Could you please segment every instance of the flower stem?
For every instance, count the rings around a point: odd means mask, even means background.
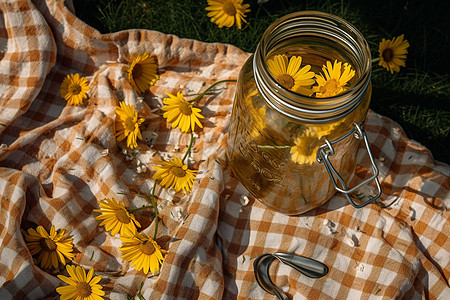
[[[193,137],[193,132],[191,132],[191,137],[189,145],[187,150],[185,154],[182,159],[182,163],[184,164],[184,162],[189,155],[193,144],[194,136]]]
[[[155,240],[157,235],[158,227],[159,218],[158,215],[158,210],[154,197],[154,195],[157,183],[157,180],[155,180],[154,185],[151,192],[151,199],[150,197],[155,213],[155,230],[153,239]]]
[[[137,297],[141,300],[145,300],[145,299],[142,294],[142,288],[144,283],[142,281],[141,283],[138,294],[137,293]]]
[[[291,148],[291,146],[283,145],[278,146],[278,145],[271,146],[267,145],[257,145],[258,149],[287,149]]]
[[[372,59],[372,63],[378,62],[380,59],[380,57],[379,57]]]
[[[195,102],[199,100],[208,92],[214,87],[219,84],[221,83],[228,82],[235,82],[238,80],[234,79],[231,79],[227,80],[223,80],[216,82],[209,87],[203,92],[197,96],[193,99],[188,101],[190,103],[191,103]]]
[[[158,209],[155,200],[155,191],[157,183],[157,180],[155,180],[154,185],[151,192],[151,198],[150,196],[151,205],[139,207],[139,208],[132,209],[128,209],[128,213],[129,211],[131,213],[139,210],[148,208],[153,207],[155,212],[155,229],[154,238],[152,239],[156,239],[158,227],[159,220],[158,213]],[[147,199],[148,199],[148,197],[143,195],[140,197]]]
[[[144,206],[132,209],[127,209],[129,213],[133,213],[137,211],[149,208],[150,208],[154,205],[146,205],[148,206]]]

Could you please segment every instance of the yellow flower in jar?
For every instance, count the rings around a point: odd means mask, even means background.
[[[317,158],[317,151],[320,145],[325,144],[324,139],[328,139],[337,129],[341,124],[344,124],[345,119],[340,121],[330,124],[319,125],[314,127],[309,127],[304,130],[302,134],[295,139],[294,143],[295,145],[291,147],[290,152],[292,161],[299,164],[307,164],[311,165]]]
[[[317,150],[319,146],[318,144],[319,138],[316,132],[310,128],[307,128],[302,135],[298,136],[294,141],[295,145],[291,147],[290,152],[292,161],[299,164],[305,164],[312,165],[316,160],[316,156]]]
[[[311,87],[315,82],[314,78],[315,74],[314,72],[310,72],[311,66],[307,65],[301,68],[302,58],[301,56],[293,56],[289,58],[284,54],[282,55],[277,55],[267,61],[268,68],[276,80],[284,87],[292,91],[300,94],[309,96],[312,94]]]
[[[334,121],[334,123],[328,124],[322,124],[311,128],[310,130],[312,130],[319,140],[320,139],[321,139],[328,136],[337,128],[342,124],[345,125],[345,119],[341,119],[343,120]]]
[[[347,90],[346,84],[352,79],[355,74],[355,70],[347,63],[337,62],[339,61],[335,60],[333,66],[330,61],[326,62],[322,69],[324,74],[320,74],[316,75],[316,81],[318,85],[313,87],[312,90],[315,94],[315,98],[325,98],[335,96]]]

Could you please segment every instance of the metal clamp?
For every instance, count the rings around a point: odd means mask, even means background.
[[[269,270],[272,263],[276,258],[282,263],[296,270],[302,274],[310,278],[320,278],[328,274],[329,270],[328,266],[323,263],[313,259],[291,253],[279,252],[275,253],[267,253],[259,255],[254,261],[253,264],[255,278],[260,287],[268,293],[276,296],[280,300],[287,300],[290,298],[271,280]]]
[[[319,147],[317,151],[317,161],[324,164],[328,172],[334,186],[336,190],[344,194],[349,202],[356,208],[362,208],[380,197],[382,192],[380,183],[378,177],[379,171],[372,154],[370,148],[366,133],[361,128],[361,124],[354,123],[355,128],[350,131],[341,137],[331,142],[325,139],[325,144]],[[347,188],[343,179],[333,166],[328,157],[335,155],[335,151],[332,145],[341,141],[350,136],[351,134],[357,139],[363,139],[370,159],[373,173],[371,177],[352,188]],[[361,204],[356,204],[351,198],[349,194],[373,180],[375,181],[378,191],[377,195],[373,197]],[[341,183],[342,188],[338,187],[335,177]]]

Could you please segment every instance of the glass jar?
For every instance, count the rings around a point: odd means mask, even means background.
[[[229,130],[227,158],[233,173],[256,198],[274,210],[291,215],[301,214],[319,206],[328,200],[338,191],[343,193],[352,205],[359,208],[373,201],[380,196],[381,190],[378,180],[378,170],[372,157],[365,133],[361,128],[366,118],[371,96],[371,58],[369,46],[360,32],[352,25],[339,17],[322,12],[306,11],[289,14],[275,21],[264,33],[255,52],[244,64],[239,75]],[[372,163],[373,176],[352,188],[346,187],[356,169],[356,155],[362,139]],[[338,91],[339,81],[328,80],[327,85],[319,84],[318,73],[326,80],[326,65],[331,73],[339,67],[341,78],[350,73],[344,70],[350,66],[353,75],[337,95],[327,95],[327,91]],[[377,183],[378,194],[363,203],[351,196],[354,191],[373,180]],[[296,65],[300,69],[310,65],[300,73],[309,78],[305,81],[309,86],[294,89],[295,77],[290,62],[301,57],[301,63]],[[285,72],[293,76],[280,76],[273,63],[278,61],[278,68],[284,64]]]

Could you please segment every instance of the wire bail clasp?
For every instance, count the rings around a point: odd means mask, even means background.
[[[324,163],[329,175],[336,190],[344,194],[351,205],[357,208],[361,208],[369,204],[379,198],[382,192],[380,183],[378,178],[379,170],[374,160],[365,131],[361,129],[361,124],[354,123],[355,128],[350,131],[341,137],[331,142],[325,139],[325,143],[318,148],[317,153],[317,161],[320,163]],[[350,136],[350,135],[359,140],[364,139],[365,147],[369,156],[373,173],[371,177],[352,188],[347,188],[347,187],[343,179],[333,166],[329,158],[335,154],[335,151],[332,145],[341,141]],[[367,184],[373,180],[375,181],[378,191],[377,195],[364,202],[361,204],[356,204],[349,195],[359,188]],[[340,183],[342,187],[341,189],[337,184],[336,178]]]

